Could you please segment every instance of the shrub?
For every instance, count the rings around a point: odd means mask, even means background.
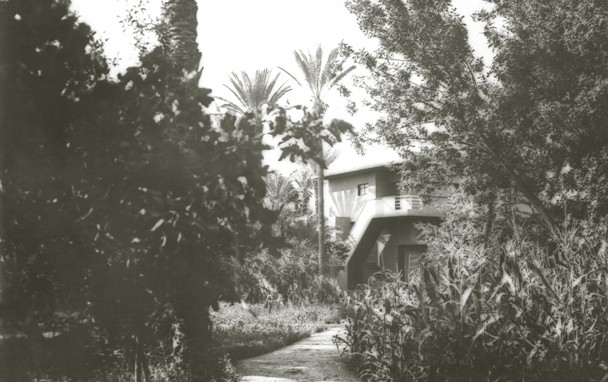
[[[318,275],[317,250],[306,242],[293,243],[293,247],[283,249],[279,255],[274,256],[267,250],[263,250],[256,254],[247,257],[242,264],[237,266],[239,281],[243,294],[248,302],[255,303],[265,303],[269,306],[280,301],[284,303],[288,302],[296,304],[309,303],[334,304],[339,303],[342,298],[342,292],[335,280],[329,277]]]
[[[361,376],[367,381],[487,381],[510,380],[541,381],[605,381],[608,377],[608,259],[605,243],[585,236],[575,223],[565,225],[560,239],[558,251],[567,260],[567,266],[557,266],[548,258],[544,247],[528,238],[517,226],[511,226],[512,237],[499,243],[495,240],[484,242],[479,223],[484,220],[468,214],[477,209],[459,208],[450,211],[443,225],[435,228],[427,227],[426,232],[429,248],[417,274],[408,285],[395,274],[381,274],[369,285],[363,286],[350,297],[348,306],[349,322],[344,340],[349,351],[362,357]]]

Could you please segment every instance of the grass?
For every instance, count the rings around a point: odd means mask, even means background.
[[[222,304],[220,310],[211,315],[214,323],[213,336],[216,349],[220,352],[229,354],[232,360],[237,360],[247,358],[273,351],[307,337],[314,333],[325,330],[328,324],[340,323],[341,311],[336,307],[317,305],[285,307],[276,308],[270,311],[262,305],[251,305],[249,311],[239,305]]]

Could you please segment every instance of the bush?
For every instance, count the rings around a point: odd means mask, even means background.
[[[394,274],[380,274],[371,285],[363,286],[349,299],[347,332],[343,340],[351,353],[362,356],[361,376],[367,381],[488,381],[511,380],[540,381],[605,381],[608,375],[608,259],[606,243],[584,236],[574,223],[564,226],[558,250],[567,261],[567,267],[556,266],[547,256],[544,247],[526,237],[519,228],[511,226],[512,237],[499,243],[495,240],[484,241],[480,224],[484,220],[470,214],[480,210],[461,201],[449,213],[442,227],[426,227],[429,248],[419,271],[408,285]]]
[[[341,302],[343,293],[335,280],[329,277],[318,275],[318,263],[316,249],[307,242],[294,243],[292,247],[283,249],[278,256],[272,256],[268,250],[264,250],[254,255],[248,256],[241,265],[236,266],[241,288],[246,300],[251,303],[265,303],[270,306],[279,302],[297,304],[308,303],[335,304]]]

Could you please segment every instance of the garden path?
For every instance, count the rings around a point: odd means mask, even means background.
[[[334,336],[344,329],[343,325],[332,325],[327,330],[270,353],[240,361],[236,365],[243,378],[242,382],[294,382],[307,381],[314,382],[318,381],[337,382],[360,382],[352,371],[348,370],[340,359],[340,351],[332,341]]]

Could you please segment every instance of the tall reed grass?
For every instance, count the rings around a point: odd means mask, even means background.
[[[507,239],[483,241],[477,218],[468,210],[455,219],[453,214],[442,227],[425,227],[429,248],[418,272],[406,284],[397,274],[381,273],[350,296],[348,304],[349,320],[346,333],[340,340],[346,343],[348,351],[362,359],[360,375],[366,381],[608,381],[608,258],[606,242],[596,237],[585,236],[575,224],[567,224],[561,234],[556,251],[566,260],[565,266],[557,266],[544,247],[515,225]]]

